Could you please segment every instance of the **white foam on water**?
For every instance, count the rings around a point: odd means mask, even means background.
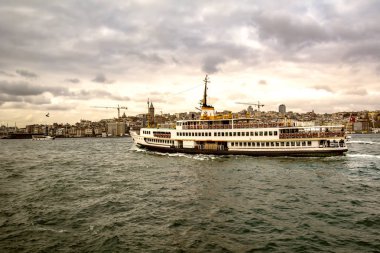
[[[359,140],[355,141],[351,140],[346,142],[348,144],[354,144],[352,143],[359,144],[368,144],[372,145],[376,144],[380,144],[379,142],[367,141],[363,141]]]
[[[349,157],[364,158],[379,158],[380,160],[380,155],[363,154],[348,154],[345,156]]]
[[[198,154],[194,154],[176,153],[169,153],[153,151],[150,151],[146,149],[140,148],[135,145],[131,145],[133,146],[129,149],[132,151],[139,152],[144,152],[159,155],[163,156],[176,157],[182,157],[197,160],[213,160],[217,158],[218,157],[214,155]]]

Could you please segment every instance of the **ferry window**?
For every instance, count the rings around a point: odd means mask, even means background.
[[[202,132],[202,136],[205,136],[204,133],[205,132]]]
[[[250,132],[250,136],[254,136],[254,132]]]
[[[220,136],[220,132],[218,132],[218,136]]]
[[[260,143],[258,141],[256,144],[257,147],[260,147]]]
[[[260,132],[260,136],[263,136],[263,132],[261,130]]]
[[[241,136],[241,132],[237,132],[237,136]]]
[[[259,134],[256,130],[255,135],[255,136],[259,136],[257,135]]]
[[[273,132],[271,131],[269,131],[269,136],[272,136]]]
[[[266,131],[264,131],[264,136],[267,136],[268,134],[268,132]]]
[[[291,142],[291,146],[295,146],[295,142]]]
[[[300,142],[298,142],[300,141],[296,142],[296,146],[300,146]]]
[[[222,131],[221,136],[224,136],[224,132],[223,133]]]
[[[271,146],[275,146],[274,142],[271,142]]]
[[[242,146],[242,142],[239,142],[239,146]]]
[[[309,146],[311,146],[311,141],[308,141],[307,144]]]
[[[288,142],[286,142],[286,146],[290,146],[290,143]]]
[[[243,143],[245,147],[246,145],[247,147],[247,143],[246,142]]]
[[[234,142],[231,142],[231,146],[234,146]]]
[[[192,132],[192,136],[194,136],[194,132]]]
[[[304,140],[302,143],[302,146],[306,146],[306,142]]]
[[[245,132],[242,132],[242,136],[245,136]]]
[[[217,134],[218,133],[214,132],[214,136],[217,136]]]
[[[274,131],[274,136],[277,136],[277,131]]]
[[[252,142],[252,146],[254,147],[255,146],[255,142]]]
[[[228,132],[225,132],[225,136],[228,136]]]
[[[276,146],[279,146],[280,145],[279,142],[276,142]]]
[[[236,136],[236,132],[235,133],[234,131],[233,136]]]
[[[270,143],[268,141],[266,144],[267,148],[268,147]]]
[[[232,132],[229,132],[229,136],[232,136]]]
[[[248,146],[250,147],[251,146],[251,142],[248,142]]]
[[[284,142],[281,142],[281,146],[284,146]]]

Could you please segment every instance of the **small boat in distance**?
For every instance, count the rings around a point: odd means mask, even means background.
[[[139,133],[131,132],[131,135],[136,145],[154,151],[174,153],[175,152],[198,154],[231,155],[272,156],[322,156],[343,155],[348,149],[346,145],[346,137],[343,125],[329,126],[316,126],[300,127],[286,120],[282,122],[277,121],[273,122],[251,117],[239,118],[232,117],[232,115],[217,115],[213,106],[207,104],[207,88],[208,80],[207,75],[204,81],[205,85],[203,98],[201,101],[201,114],[199,119],[184,120],[180,120],[173,124],[162,126],[150,122],[151,115],[148,118],[148,127],[140,129]]]
[[[53,140],[56,138],[52,136],[42,135],[32,135],[32,140],[37,140],[42,141],[40,140],[44,141]]]

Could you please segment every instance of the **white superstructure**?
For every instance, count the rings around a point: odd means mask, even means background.
[[[232,119],[231,115],[216,115],[214,107],[207,105],[207,86],[208,80],[206,75],[204,95],[201,108],[201,116],[199,120],[183,120],[177,121],[175,125],[164,128],[153,127],[140,129],[140,134],[132,133],[131,135],[137,145],[153,150],[164,152],[178,152],[212,154],[233,154],[274,156],[283,155],[305,156],[326,155],[341,155],[348,150],[345,141],[345,132],[343,126],[315,126],[301,127],[291,126],[287,123],[258,122],[255,118],[246,118]]]

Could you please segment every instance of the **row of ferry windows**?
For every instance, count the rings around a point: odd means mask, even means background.
[[[221,137],[228,136],[277,136],[279,132],[275,131],[253,131],[251,132],[214,132],[214,136],[223,136]],[[178,132],[177,135],[180,136],[212,136],[212,133],[210,132]]]
[[[145,140],[148,142],[156,143],[169,144],[174,144],[174,141],[169,140],[155,139],[149,139],[149,138]]]
[[[147,131],[143,130],[143,134],[150,134],[150,131]]]
[[[295,142],[231,142],[231,146],[242,147],[266,147],[273,146],[271,147],[278,146],[310,146],[312,145],[311,141],[297,141]]]

